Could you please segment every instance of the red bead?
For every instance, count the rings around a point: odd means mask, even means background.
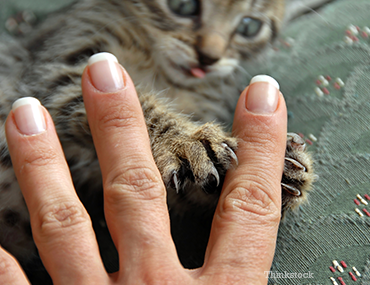
[[[365,194],[364,197],[368,200],[370,200],[370,196],[367,194]]]
[[[357,279],[352,272],[349,272],[349,274],[351,277],[353,281],[357,281]]]
[[[342,277],[338,277],[338,279],[341,284],[342,285],[346,285],[346,283],[344,282]]]
[[[297,134],[302,138],[304,138],[304,134],[300,133]]]
[[[350,30],[346,30],[346,32],[345,32],[348,36],[352,36],[352,32]]]
[[[356,36],[352,36],[351,38],[354,42],[358,42],[359,40]]]
[[[323,94],[329,95],[330,93],[328,89],[324,87],[323,89],[322,87],[322,91],[325,93]]]
[[[332,266],[330,266],[329,269],[334,273],[336,271],[334,267]]]
[[[333,80],[332,79],[328,74],[325,78],[329,81]]]
[[[307,139],[306,138],[306,142],[310,145],[313,145],[313,142],[311,140]]]
[[[343,260],[340,262],[343,267],[343,268],[347,268],[347,265],[346,264]]]
[[[359,31],[361,30],[359,26],[355,26],[358,32]]]
[[[317,85],[321,85],[323,83],[321,81],[317,79],[316,82]]]
[[[334,84],[334,88],[338,90],[342,89],[341,88],[340,85],[336,82]]]
[[[354,199],[354,201],[356,205],[360,205],[360,201],[359,201],[356,199]]]
[[[362,33],[361,31],[361,36],[364,38],[368,38],[369,36],[367,33],[363,31]]]
[[[368,210],[364,208],[363,211],[364,211],[366,215],[370,217],[370,213],[367,211]]]

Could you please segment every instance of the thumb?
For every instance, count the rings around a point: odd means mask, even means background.
[[[237,153],[239,164],[236,169],[228,171],[225,180],[224,186],[214,218],[205,260],[205,265],[203,273],[228,275],[232,278],[242,278],[252,284],[258,284],[267,282],[264,272],[270,269],[274,253],[281,208],[281,188],[280,183],[282,175],[286,142],[287,114],[284,98],[280,92],[278,83],[272,78],[268,76],[255,76],[248,87],[244,90],[238,102],[234,118],[233,133],[240,139]],[[246,276],[239,276],[241,271]],[[225,268],[225,264],[233,266]]]

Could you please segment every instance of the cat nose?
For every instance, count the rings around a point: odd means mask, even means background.
[[[220,58],[218,57],[214,57],[211,55],[206,54],[201,51],[198,50],[197,52],[198,54],[198,60],[200,65],[203,66],[208,66],[212,65],[217,62]]]
[[[227,42],[223,36],[215,32],[207,33],[202,35],[198,36],[196,47],[199,63],[200,65],[207,66],[215,64],[216,62],[220,60],[224,53],[227,45]]]

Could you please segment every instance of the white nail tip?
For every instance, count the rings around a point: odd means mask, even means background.
[[[19,107],[21,106],[28,105],[32,105],[37,106],[35,105],[41,106],[41,104],[39,100],[33,97],[24,97],[17,100],[13,103],[12,108],[13,111]]]
[[[261,82],[266,82],[274,86],[275,86],[279,91],[280,89],[279,83],[272,77],[267,75],[257,75],[252,78],[250,82],[250,85],[254,83]]]
[[[118,63],[118,61],[116,57],[112,54],[107,52],[100,52],[102,53],[98,53],[91,56],[88,61],[88,65],[91,65],[97,62],[106,60],[116,62]]]

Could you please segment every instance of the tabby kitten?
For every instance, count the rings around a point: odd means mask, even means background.
[[[0,141],[0,244],[20,260],[32,258],[36,251],[31,235],[28,213],[14,174],[4,135],[3,124],[13,102],[20,97],[29,96],[37,97],[52,115],[78,192],[81,197],[101,190],[100,171],[87,120],[81,93],[81,75],[90,56],[99,52],[112,52],[128,71],[137,86],[150,137],[153,154],[167,187],[169,210],[178,214],[195,209],[201,213],[214,211],[226,170],[237,163],[235,152],[238,141],[224,132],[221,126],[214,122],[230,123],[236,101],[243,86],[238,82],[238,72],[243,64],[258,52],[275,37],[281,25],[284,7],[284,0],[82,0],[72,4],[66,12],[52,15],[36,30],[26,38],[0,43],[0,118],[1,122]],[[299,136],[288,135],[286,161],[282,184],[284,209],[295,205],[305,197],[313,178],[311,161]]]

